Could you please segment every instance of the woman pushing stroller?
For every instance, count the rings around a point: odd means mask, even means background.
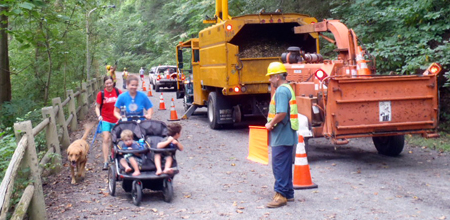
[[[121,112],[121,107],[126,107],[126,116],[141,116],[146,118],[144,119],[151,119],[153,112],[153,105],[150,100],[145,93],[141,92],[142,91],[137,91],[139,79],[133,75],[129,75],[126,81],[127,85],[128,91],[121,94],[118,98],[115,104],[114,115],[117,119],[122,119]],[[146,114],[144,114],[144,110],[147,110]]]

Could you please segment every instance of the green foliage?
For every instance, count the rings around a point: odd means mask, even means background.
[[[0,181],[3,180],[5,173],[13,154],[15,149],[16,149],[16,141],[14,136],[15,135],[10,133],[12,133],[11,129],[8,129],[0,133],[0,153],[1,151],[0,158]]]
[[[60,155],[56,153],[49,153],[48,156],[50,158],[49,163],[43,164],[42,167],[43,168],[46,170],[53,170],[57,168],[61,164],[58,164],[54,161],[61,160],[61,155]],[[43,151],[41,151],[41,153],[37,156],[40,158],[45,157],[43,156],[47,153]]]
[[[441,132],[439,138],[433,138],[427,139],[422,137],[418,135],[407,135],[406,137],[406,141],[410,146],[424,148],[422,149],[427,149],[438,150],[442,152],[445,151],[447,152],[450,151],[450,135],[446,133],[442,132]]]
[[[24,115],[33,116],[29,118],[37,118],[38,113],[33,110],[34,106],[38,105],[38,103],[36,103],[31,99],[19,99],[17,100],[12,100],[11,102],[7,102],[3,104],[1,109],[0,110],[0,131],[8,127],[12,126],[12,124],[21,118],[28,118],[28,117]]]
[[[404,74],[414,74],[419,69],[426,69],[431,62],[438,62],[444,65],[447,70],[450,65],[449,46],[447,42],[450,32],[450,25],[448,21],[450,18],[450,8],[445,6],[449,3],[445,0],[392,1],[372,0],[344,1],[335,0],[333,4],[338,5],[332,11],[337,17],[344,21],[348,27],[353,28],[361,40],[365,45],[377,58],[377,69],[379,73],[388,73],[392,71]]]
[[[102,6],[109,2],[104,0],[86,1],[71,0],[67,1],[53,0],[47,1],[37,0],[33,1],[21,0],[0,0],[0,4],[7,5],[10,9],[4,13],[9,17],[9,48],[12,91],[12,102],[2,104],[0,111],[1,115],[0,130],[13,125],[15,118],[22,117],[25,113],[48,105],[51,98],[58,97],[65,98],[66,90],[79,88],[82,81],[86,80],[86,35],[85,28],[87,11],[98,8],[90,17],[91,22],[106,14],[106,10]],[[100,64],[96,61],[95,50],[94,51],[91,72],[92,77],[100,74],[99,68]],[[93,32],[90,36],[91,45],[94,49],[99,42],[95,34],[95,22],[93,22]]]

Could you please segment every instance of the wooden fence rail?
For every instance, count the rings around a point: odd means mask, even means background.
[[[67,97],[62,103],[60,97],[52,99],[52,106],[42,108],[42,112],[43,120],[33,129],[31,121],[20,122],[14,124],[14,128],[16,139],[18,143],[0,186],[0,220],[5,220],[8,216],[8,212],[10,208],[10,202],[13,191],[14,182],[19,170],[23,168],[30,168],[29,184],[25,189],[22,196],[13,213],[11,219],[23,219],[28,212],[28,219],[35,219],[42,220],[47,219],[46,209],[44,199],[41,180],[41,175],[47,165],[51,165],[53,171],[57,171],[62,167],[61,158],[61,149],[65,149],[70,145],[69,132],[69,128],[76,131],[78,120],[84,120],[88,111],[89,103],[93,102],[95,98],[95,94],[100,90],[101,79],[93,79],[86,83],[82,83],[82,87],[77,89],[75,93],[71,90],[67,90]],[[45,129],[45,135],[47,147],[47,151],[43,158],[39,162],[37,156],[34,137],[38,134]],[[67,106],[67,114],[64,113],[64,106]]]

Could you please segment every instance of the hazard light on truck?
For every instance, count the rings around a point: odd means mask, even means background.
[[[441,65],[437,63],[432,63],[423,74],[423,75],[427,75],[431,74],[435,75],[439,74],[439,73],[442,69]]]

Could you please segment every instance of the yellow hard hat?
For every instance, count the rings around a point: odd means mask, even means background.
[[[285,73],[287,72],[285,66],[280,62],[271,62],[268,67],[266,76],[269,76],[277,74]]]
[[[107,65],[106,68],[108,70],[110,70],[111,66],[109,65]]]
[[[127,70],[126,66],[124,69],[125,70]]]

